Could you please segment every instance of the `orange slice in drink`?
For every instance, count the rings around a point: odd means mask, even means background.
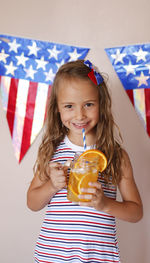
[[[80,180],[78,184],[78,190],[79,194],[83,194],[81,191],[82,188],[89,188],[89,182],[96,182],[97,180],[97,172],[94,176],[94,174],[90,174],[83,176]]]
[[[80,160],[80,158],[85,157],[83,158],[88,160],[89,158],[91,159],[98,158],[99,160],[99,171],[102,172],[106,169],[107,165],[107,159],[104,153],[99,150],[95,149],[89,149],[91,150],[87,150],[81,154],[78,158],[77,163],[76,161],[76,166],[78,166],[78,160]]]

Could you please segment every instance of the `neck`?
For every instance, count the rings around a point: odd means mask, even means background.
[[[74,144],[78,145],[79,146],[83,146],[83,138],[82,134],[76,135],[78,134],[74,135],[70,133],[68,133],[68,137],[70,141]],[[96,139],[95,132],[94,134],[90,134],[88,135],[87,133],[86,138],[86,145],[89,146],[94,145],[96,143]]]

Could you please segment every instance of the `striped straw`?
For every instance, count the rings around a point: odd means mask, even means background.
[[[83,127],[82,131],[83,139],[84,151],[86,150],[86,142],[85,133],[85,129]]]

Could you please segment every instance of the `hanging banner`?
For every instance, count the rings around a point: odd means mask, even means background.
[[[110,48],[106,48],[105,50],[124,88],[127,94],[144,126],[144,127],[150,137],[150,44],[143,44],[141,45],[131,45],[127,46]]]
[[[12,142],[16,157],[19,163],[22,159],[29,148],[42,128],[45,120],[47,100],[50,94],[52,84],[56,73],[61,65],[67,62],[79,59],[84,59],[86,56],[89,50],[88,48],[79,47],[41,41],[5,35],[0,35],[0,88],[2,100],[2,104],[5,111],[10,132],[12,138]]]

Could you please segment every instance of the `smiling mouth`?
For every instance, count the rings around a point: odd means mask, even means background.
[[[88,126],[89,122],[85,123],[73,123],[73,126],[79,129],[86,128]]]

